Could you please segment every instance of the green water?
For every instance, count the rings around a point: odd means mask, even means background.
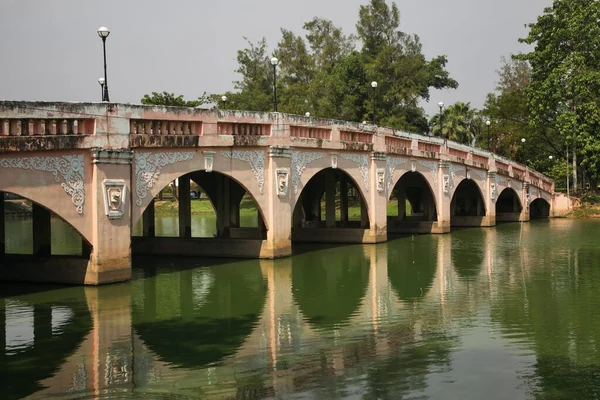
[[[5,351],[0,353],[0,385],[2,398],[209,398],[242,399],[278,398],[355,399],[491,399],[550,398],[583,399],[600,397],[600,221],[555,220],[500,225],[495,228],[457,230],[451,234],[401,237],[379,245],[325,246],[294,246],[295,256],[277,261],[176,258],[135,258],[132,282],[95,288],[10,284],[0,285],[0,339]],[[9,224],[9,236],[27,242],[27,220]],[[57,239],[53,251],[69,252],[75,248],[67,234]],[[162,223],[164,235],[170,234],[174,224]]]

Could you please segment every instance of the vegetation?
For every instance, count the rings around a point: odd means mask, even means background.
[[[470,102],[462,101],[448,106],[438,115],[428,118],[420,105],[430,100],[430,89],[455,89],[458,85],[445,68],[448,61],[444,55],[426,59],[418,36],[402,31],[398,5],[380,0],[369,0],[368,4],[360,6],[355,33],[346,33],[332,21],[316,17],[304,24],[302,35],[282,27],[280,40],[271,52],[265,38],[256,42],[248,41],[247,47],[237,52],[237,79],[233,83],[234,90],[211,95],[203,94],[198,100],[186,101],[180,96],[166,92],[145,95],[141,103],[186,106],[206,105],[220,108],[265,111],[272,111],[274,72],[270,57],[278,57],[277,76],[278,111],[302,115],[308,111],[312,116],[353,121],[375,120],[378,124],[404,130],[443,136],[461,143],[486,149],[515,160],[552,177],[558,190],[566,190],[566,176],[572,173],[570,180],[572,194],[588,187],[595,192],[600,176],[600,103],[597,98],[600,87],[600,2],[592,0],[556,0],[529,26],[529,35],[519,40],[533,47],[532,51],[501,59],[495,91],[486,96],[484,107],[480,110],[471,107]],[[373,80],[379,84],[374,88],[370,85]],[[220,101],[222,95],[227,95],[227,101]]]

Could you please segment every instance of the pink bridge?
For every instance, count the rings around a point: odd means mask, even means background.
[[[33,255],[5,254],[5,224],[0,222],[0,278],[96,284],[127,280],[131,278],[131,254],[164,254],[274,258],[292,255],[292,241],[375,243],[386,241],[389,233],[447,233],[454,226],[492,226],[501,221],[525,221],[538,217],[553,217],[568,210],[567,197],[554,192],[554,182],[538,172],[488,152],[436,138],[369,125],[283,114],[110,104],[0,101],[0,191],[30,199],[33,205]],[[179,238],[155,237],[154,197],[173,180],[179,181]],[[217,216],[215,238],[194,238],[191,230],[190,181],[197,183],[211,200]],[[82,256],[73,257],[52,255],[50,218],[54,214],[73,227],[82,238]],[[258,227],[240,227],[240,203],[244,195],[251,196],[258,208]],[[398,216],[387,216],[388,200],[398,199]],[[348,207],[353,200],[360,204],[360,217],[349,216]],[[140,236],[131,236],[139,222],[142,226]]]

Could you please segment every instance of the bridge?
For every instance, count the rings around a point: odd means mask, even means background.
[[[554,181],[527,167],[485,151],[437,138],[370,125],[276,113],[213,110],[106,103],[72,103],[0,101],[0,192],[15,194],[32,201],[33,254],[6,254],[5,222],[0,220],[0,280],[37,280],[92,284],[101,284],[131,279],[131,254],[277,258],[292,255],[292,242],[380,243],[393,233],[446,233],[456,226],[489,227],[504,221],[528,221],[532,218],[558,216],[568,209],[567,197],[554,191]],[[156,236],[154,200],[161,190],[175,180],[179,182],[178,238]],[[208,196],[216,212],[216,235],[210,238],[192,237],[190,182],[198,184]],[[52,254],[52,217],[62,219],[81,236],[81,252],[77,257]],[[245,195],[255,200],[258,226],[243,227],[240,220],[240,202]],[[360,207],[360,217],[349,216],[349,202],[355,197]],[[388,201],[398,201],[397,213],[388,217]],[[0,201],[0,218],[4,218],[5,201]],[[131,235],[141,223],[141,236]]]

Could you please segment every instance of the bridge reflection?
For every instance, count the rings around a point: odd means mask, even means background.
[[[396,398],[428,389],[430,373],[438,368],[453,369],[452,353],[460,342],[451,324],[474,315],[484,305],[491,305],[491,318],[509,334],[527,324],[529,307],[543,313],[542,304],[530,303],[531,295],[524,302],[512,303],[498,293],[503,283],[515,281],[510,290],[538,293],[550,290],[530,280],[536,272],[532,259],[550,263],[555,255],[544,254],[524,243],[520,250],[514,250],[514,239],[521,229],[531,229],[530,225],[507,224],[492,230],[460,230],[446,236],[408,236],[377,245],[361,245],[317,250],[281,260],[218,261],[218,265],[207,266],[210,260],[163,258],[145,258],[129,283],[97,288],[63,288],[31,293],[2,293],[0,343],[4,344],[0,365],[4,398],[60,396],[89,397],[108,396],[125,397],[160,392],[191,396],[217,395],[221,397],[258,398],[304,392],[313,397],[340,397],[353,384],[367,397]],[[535,340],[542,327],[528,326],[525,333]],[[592,253],[581,252],[578,257],[592,258]],[[483,232],[484,237],[476,241],[470,238]]]

